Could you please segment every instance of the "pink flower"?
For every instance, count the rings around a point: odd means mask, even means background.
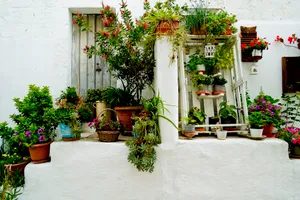
[[[89,122],[88,125],[90,127],[94,126],[93,125],[93,122]]]

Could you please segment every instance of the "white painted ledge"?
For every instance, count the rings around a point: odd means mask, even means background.
[[[51,152],[52,162],[38,165],[30,164],[25,169],[26,181],[25,188],[20,200],[81,200],[85,199],[94,200],[203,200],[299,200],[300,192],[300,160],[292,160],[288,159],[287,143],[277,139],[267,139],[260,141],[256,141],[243,138],[228,138],[224,140],[219,140],[212,137],[210,139],[204,138],[192,140],[179,140],[176,144],[176,148],[172,150],[163,150],[157,147],[158,159],[155,166],[155,170],[152,174],[139,172],[127,160],[128,150],[124,143],[106,143],[82,141],[72,142],[54,142],[51,146]]]

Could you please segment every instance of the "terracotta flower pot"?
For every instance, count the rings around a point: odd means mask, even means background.
[[[50,160],[50,156],[49,158],[50,152],[50,144],[53,142],[51,141],[46,143],[40,144],[36,144],[32,146],[34,147],[29,147],[30,156],[32,161],[32,163],[37,164],[47,162],[51,161]]]
[[[213,93],[211,94],[215,95],[224,94],[226,93],[225,86],[223,85],[214,85],[213,89]]]
[[[268,124],[264,126],[263,129],[263,135],[265,135],[267,137],[272,138],[277,137],[275,136],[277,135],[272,133],[274,127],[273,124]]]
[[[157,33],[164,34],[169,32],[172,33],[177,30],[179,29],[179,21],[177,20],[172,21],[166,20],[161,20],[159,23],[159,24],[156,30]]]
[[[204,127],[195,127],[195,131],[198,132],[205,132],[206,130],[206,128]]]
[[[132,118],[133,116],[137,116],[138,114],[142,109],[140,106],[129,106],[125,107],[116,107],[114,108],[117,113],[119,120],[122,120],[124,125],[124,130],[127,131],[132,131]]]
[[[194,35],[206,35],[207,33],[206,26],[204,25],[200,28],[193,28],[191,29],[191,33]]]
[[[26,166],[30,161],[26,161],[21,163],[15,164],[4,164],[4,165],[10,174],[11,173],[19,172],[23,175],[24,175],[24,171]]]

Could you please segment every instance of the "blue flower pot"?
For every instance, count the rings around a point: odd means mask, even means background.
[[[60,123],[59,126],[62,137],[63,138],[71,138],[73,137],[73,133],[71,128],[64,124]]]

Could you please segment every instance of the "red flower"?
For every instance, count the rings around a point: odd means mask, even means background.
[[[288,37],[288,40],[290,44],[292,43],[293,39],[292,37]]]
[[[250,44],[251,47],[254,47],[255,45],[254,41],[251,41]]]
[[[260,46],[261,46],[261,42],[258,42],[257,45]]]
[[[244,43],[242,44],[241,45],[242,50],[244,50],[247,46],[248,45]]]
[[[149,1],[147,0],[143,1],[146,3]]]
[[[146,29],[148,28],[148,26],[147,22],[144,22],[143,24],[143,28]]]
[[[107,10],[110,10],[110,6],[108,4],[106,7]]]
[[[78,24],[76,20],[75,19],[71,22],[74,22],[72,23],[76,25],[77,24]]]

